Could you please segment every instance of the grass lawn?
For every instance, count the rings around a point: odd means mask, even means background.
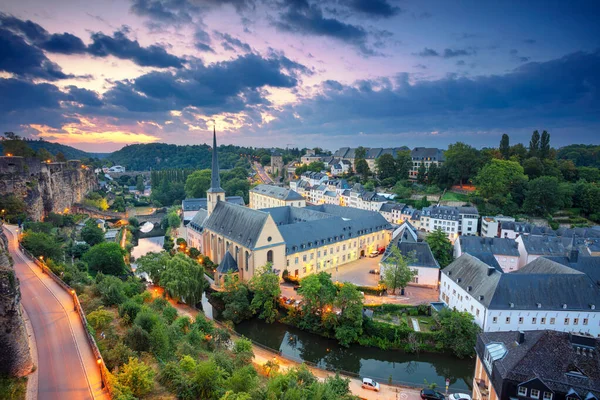
[[[416,318],[419,322],[420,330],[424,332],[428,332],[431,331],[431,327],[435,324],[433,317],[429,316],[420,316],[416,317],[413,318]]]
[[[16,378],[0,377],[0,399],[8,399],[21,400],[25,399],[26,392],[27,378]]]
[[[468,195],[461,193],[451,192],[447,191],[444,195],[441,200],[444,201],[457,201],[468,202],[469,200]]]

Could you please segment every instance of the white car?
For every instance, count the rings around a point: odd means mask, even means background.
[[[456,393],[454,394],[450,394],[449,396],[449,400],[472,400],[470,395],[462,393]]]
[[[363,378],[362,383],[362,388],[370,390],[375,390],[373,391],[379,392],[380,388],[379,384],[375,381],[369,378]]]
[[[368,256],[371,258],[375,258],[375,257],[379,256],[379,252],[377,251],[373,251],[371,252],[370,252]]]

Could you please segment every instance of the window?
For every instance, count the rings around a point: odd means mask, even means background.
[[[519,387],[518,390],[518,395],[522,396],[526,396],[527,394],[527,388],[523,387]]]
[[[530,396],[530,397],[535,399],[539,399],[539,390],[535,389],[531,389]]]
[[[544,392],[543,399],[546,400],[552,400],[553,394],[550,392]]]
[[[498,318],[497,317],[493,317],[493,323],[497,323]]]
[[[544,318],[541,318],[541,324],[545,324],[546,322],[546,318],[542,317]]]
[[[550,324],[553,324],[551,325],[555,324],[555,318],[551,318],[550,320]]]
[[[270,249],[267,253],[267,262],[272,264],[273,262],[273,251],[271,250]]]
[[[473,312],[473,308],[474,308],[472,304],[470,309],[471,313]]]
[[[506,317],[506,323],[509,324],[510,324],[510,317]]]
[[[537,320],[537,318],[533,317],[532,320],[532,324],[536,324]]]
[[[298,264],[299,258],[297,257],[295,257],[295,264]]]
[[[310,260],[313,260],[314,256],[314,253],[311,253],[310,256]]]
[[[523,317],[519,317],[519,324],[522,324],[524,319]]]
[[[583,320],[583,325],[587,325],[588,324],[588,320],[589,319],[585,318]]]
[[[567,325],[569,325],[570,320],[569,318],[565,318],[564,320],[564,324]]]
[[[478,317],[480,313],[480,311],[478,308],[476,311],[476,316]]]

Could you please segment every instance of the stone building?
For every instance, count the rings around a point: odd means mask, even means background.
[[[281,154],[277,151],[274,151],[271,155],[271,162],[270,166],[271,174],[276,177],[280,176],[282,171],[284,168],[283,158]]]
[[[293,190],[271,185],[260,184],[250,190],[249,197],[250,202],[249,207],[253,209],[259,209],[283,206],[289,206],[302,207],[306,206],[306,201],[303,196]]]

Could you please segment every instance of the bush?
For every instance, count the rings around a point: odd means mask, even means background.
[[[130,299],[125,302],[119,306],[119,315],[122,319],[126,314],[130,321],[134,321],[141,309],[141,305],[134,300]]]
[[[124,342],[132,349],[136,351],[141,352],[148,351],[150,346],[150,338],[149,333],[139,326],[134,324],[127,332],[125,336]]]
[[[159,316],[153,311],[149,309],[144,307],[137,315],[134,321],[135,325],[139,326],[147,332],[151,332],[156,325],[160,322]]]

